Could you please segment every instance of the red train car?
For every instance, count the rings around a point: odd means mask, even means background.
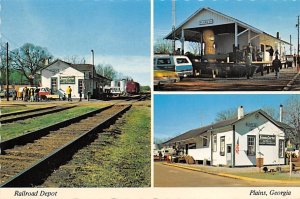
[[[127,81],[126,84],[126,93],[131,94],[138,94],[140,91],[140,87],[139,83],[132,81]]]

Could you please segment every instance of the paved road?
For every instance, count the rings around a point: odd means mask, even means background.
[[[242,187],[265,186],[285,186],[283,185],[277,185],[273,183],[263,183],[249,182],[247,181],[228,178],[218,176],[184,169],[164,165],[160,162],[154,162],[154,186],[157,187]]]
[[[294,78],[297,73],[296,68],[290,68],[286,69],[282,69],[280,72],[280,78],[276,80],[274,73],[265,74],[264,76],[260,76],[260,74],[256,74],[253,79],[248,79],[244,77],[240,78],[214,78],[216,79],[210,78],[186,78],[181,81],[177,83],[168,84],[163,86],[160,90],[169,91],[282,91],[290,82]],[[300,74],[294,82],[292,87],[290,87],[290,90],[300,90]]]

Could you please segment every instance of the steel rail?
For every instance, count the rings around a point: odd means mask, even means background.
[[[17,111],[3,114],[0,115],[0,118],[11,116],[16,115],[28,113],[33,112],[44,110],[49,109],[56,107],[56,105],[54,106],[50,106],[38,108],[26,110],[21,111]]]
[[[0,185],[0,187],[30,187],[35,186],[40,184],[44,181],[46,177],[50,175],[52,171],[59,167],[61,165],[70,160],[74,154],[80,149],[91,143],[97,137],[97,133],[101,130],[111,125],[120,115],[124,113],[131,108],[132,105],[127,105],[119,111],[108,118],[106,118],[102,123],[96,124],[90,129],[80,136],[73,140],[51,153],[47,156],[28,168],[23,170],[13,177],[7,181]]]
[[[1,118],[0,121],[1,124],[3,124],[15,122],[21,120],[29,119],[30,118],[53,113],[58,112],[69,109],[73,108],[77,105],[73,106],[75,105],[71,106],[61,107],[54,107],[49,110],[48,109],[44,110],[36,111],[38,112],[33,112],[32,114],[22,115],[15,117],[5,119]]]
[[[62,128],[71,124],[74,123],[98,113],[110,108],[114,105],[110,105],[108,106],[91,111],[82,115],[65,120],[46,127],[40,129],[23,135],[14,138],[1,142],[0,143],[0,152],[3,152],[4,150],[12,148],[17,145],[23,145],[33,141],[42,137],[48,134],[49,134],[50,131],[54,131],[60,128]]]

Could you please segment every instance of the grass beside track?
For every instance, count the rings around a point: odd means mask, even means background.
[[[10,106],[6,107],[0,107],[1,113],[2,114],[10,113],[12,112],[16,112],[28,110],[34,109],[41,108],[49,106],[50,105],[44,106],[46,105],[32,105],[30,106],[27,105],[23,106],[14,106],[8,107]]]
[[[90,106],[79,106],[81,107],[77,107],[56,113],[54,113],[37,117],[31,119],[27,119],[22,121],[17,121],[13,123],[2,125],[0,129],[1,141],[4,141],[36,130],[46,127],[65,120],[81,115],[90,111],[95,110],[101,106],[94,107]]]
[[[133,106],[122,118],[117,121],[115,125],[109,127],[109,131],[114,132],[114,131],[123,132],[119,135],[100,135],[99,140],[105,143],[96,146],[96,148],[91,145],[78,151],[73,157],[71,161],[54,172],[48,179],[48,185],[47,183],[41,186],[52,187],[151,187],[151,141],[151,110],[149,106]]]

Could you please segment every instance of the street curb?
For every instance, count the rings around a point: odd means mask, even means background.
[[[300,73],[298,72],[293,78],[283,89],[283,91],[287,91],[291,89],[291,87],[294,83],[295,81],[298,77]]]
[[[279,180],[274,180],[260,179],[245,177],[235,175],[224,173],[216,173],[196,168],[192,168],[190,167],[184,166],[168,163],[163,163],[164,165],[171,166],[175,167],[189,170],[194,171],[201,172],[205,173],[222,177],[226,177],[229,178],[242,180],[256,182],[264,182],[271,183],[288,184],[296,184],[300,185],[300,179],[299,181],[295,181]]]

